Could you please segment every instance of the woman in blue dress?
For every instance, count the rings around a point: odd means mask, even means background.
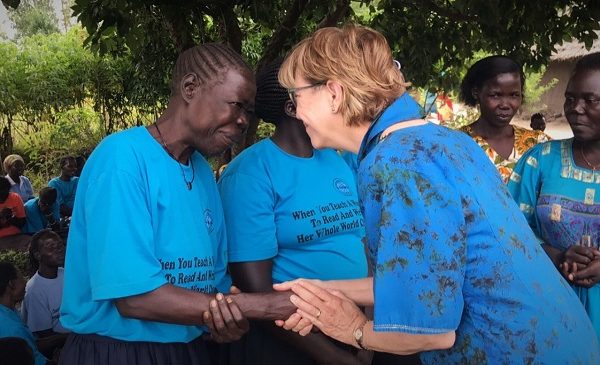
[[[577,64],[567,86],[565,94],[564,112],[575,137],[570,139],[547,142],[536,146],[523,156],[517,165],[510,179],[509,188],[549,257],[570,281],[589,314],[597,334],[600,336],[600,284],[600,252],[598,248],[600,241],[600,53],[593,53],[582,58]]]

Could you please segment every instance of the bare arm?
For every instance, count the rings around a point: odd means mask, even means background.
[[[145,320],[178,324],[187,325],[204,325],[203,313],[209,310],[209,304],[214,295],[201,293],[168,284],[166,284],[152,291],[138,295],[116,299],[115,304],[120,314],[125,317],[135,318]],[[230,295],[239,307],[245,317],[252,319],[271,320],[286,318],[296,310],[289,298],[290,292],[273,292],[262,294],[249,294],[245,293]]]
[[[262,327],[274,336],[281,339],[292,346],[304,352],[320,364],[329,364],[334,363],[339,364],[354,363],[358,364],[358,359],[348,352],[341,349],[332,343],[326,336],[321,333],[311,333],[306,336],[301,336],[294,332],[288,331],[278,327],[271,321],[267,322],[256,322]],[[234,284],[244,292],[268,292],[272,291],[272,260],[265,260],[252,262],[234,263],[229,265],[230,272],[232,276]]]
[[[307,281],[324,289],[331,290],[336,290],[340,292],[359,306],[373,306],[374,302],[373,287],[373,278],[371,277],[361,279],[345,280],[333,280],[325,281],[304,279],[300,279],[279,284],[275,284],[273,287],[278,291],[286,291],[291,289],[299,280],[303,281]]]
[[[375,332],[373,329],[373,321],[368,321],[363,328],[363,338],[362,342],[364,347],[377,351],[391,353],[401,355],[408,355],[424,351],[441,350],[451,348],[454,344],[456,336],[454,331],[442,334],[426,335],[422,335],[393,332]]]

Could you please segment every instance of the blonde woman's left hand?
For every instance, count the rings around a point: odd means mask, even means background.
[[[299,280],[293,284],[291,288],[295,295],[292,295],[290,299],[295,306],[298,307],[298,313],[304,318],[308,319],[324,333],[329,336],[340,341],[348,344],[355,345],[354,335],[354,330],[364,323],[367,320],[365,316],[355,303],[338,291],[329,291],[307,281]]]

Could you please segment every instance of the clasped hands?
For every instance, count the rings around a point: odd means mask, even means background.
[[[560,271],[565,278],[574,284],[581,287],[590,288],[600,281],[600,251],[596,248],[577,245],[572,245],[564,254],[563,261],[559,266]]]
[[[295,294],[291,295],[290,300],[297,308],[296,312],[292,314],[286,319],[276,320],[276,325],[295,332],[303,336],[308,335],[315,326],[326,335],[342,342],[356,346],[353,335],[354,331],[366,321],[366,317],[356,304],[339,291],[325,288],[323,281],[299,279],[292,281],[274,285],[275,291],[286,291],[290,290]],[[219,342],[229,342],[239,340],[249,330],[249,323],[242,311],[231,296],[218,293],[215,298],[210,301],[209,310],[203,313],[203,321],[210,331],[210,339]],[[240,293],[239,289],[232,287],[231,294],[236,294]]]

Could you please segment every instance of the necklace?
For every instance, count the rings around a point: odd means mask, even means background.
[[[589,162],[586,157],[584,151],[583,145],[580,146],[580,151],[583,159],[584,161],[592,171],[595,171],[599,169],[600,168],[600,164],[594,165]]]
[[[183,167],[181,163],[170,151],[167,147],[160,130],[155,120],[154,125],[154,126],[157,132],[161,142],[162,146],[171,158],[173,158],[178,164],[180,168],[182,175],[183,179],[186,184],[187,189],[190,190],[192,189],[192,184],[195,178],[195,172],[194,168],[193,161],[190,157],[189,162],[191,166],[192,170],[192,177],[190,181],[187,180],[185,172]]]

